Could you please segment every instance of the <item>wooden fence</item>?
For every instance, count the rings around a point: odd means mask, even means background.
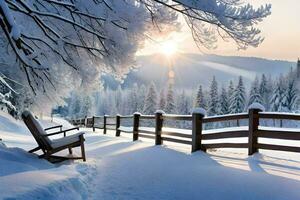
[[[192,152],[199,150],[203,151],[214,148],[248,148],[248,154],[251,155],[261,149],[295,152],[300,152],[300,147],[292,146],[286,146],[274,144],[257,142],[259,138],[277,139],[286,140],[300,140],[300,129],[288,129],[273,127],[264,127],[259,125],[261,120],[268,119],[280,121],[280,125],[282,128],[282,120],[300,120],[300,115],[296,114],[263,112],[258,109],[249,109],[248,113],[232,114],[219,116],[205,117],[200,113],[194,113],[191,115],[172,115],[158,112],[154,115],[143,115],[139,113],[136,113],[132,115],[124,116],[119,115],[115,116],[92,116],[94,117],[75,120],[70,121],[75,125],[84,126],[96,129],[103,129],[103,133],[106,134],[107,130],[115,130],[117,138],[122,133],[131,133],[132,135],[133,141],[138,140],[139,137],[143,138],[154,139],[156,145],[161,145],[165,141],[191,145]],[[191,130],[181,129],[169,129],[164,126],[164,121],[186,121],[191,122],[192,126]],[[233,121],[236,121],[236,126],[227,128],[206,130],[203,128],[206,124],[219,122],[228,124]],[[232,139],[234,138],[245,138],[247,142],[209,143],[204,142],[220,139]],[[140,124],[141,120],[149,120],[153,121],[154,127],[144,127]],[[121,126],[123,120],[131,121],[132,126]],[[247,121],[248,126],[240,126],[240,121],[242,120]]]

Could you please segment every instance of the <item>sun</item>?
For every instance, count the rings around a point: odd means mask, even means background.
[[[168,41],[161,43],[160,51],[162,51],[160,52],[167,56],[171,56],[174,55],[177,51],[177,46],[175,42],[173,41]]]

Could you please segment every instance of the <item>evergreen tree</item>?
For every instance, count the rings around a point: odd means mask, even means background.
[[[80,111],[80,116],[83,117],[87,117],[91,116],[91,110],[92,104],[91,99],[90,97],[86,95],[86,97],[85,95],[82,99]]]
[[[76,118],[80,117],[81,105],[81,101],[80,97],[76,92],[72,92],[71,95],[70,102],[68,106],[69,110],[68,108],[68,116],[72,118]]]
[[[97,91],[95,94],[95,100],[94,98],[95,106],[95,115],[101,115],[101,111],[102,105],[101,107],[102,101],[102,97],[104,96],[102,96],[100,91]]]
[[[295,85],[295,80],[293,79],[291,80],[289,80],[288,85],[286,91],[285,97],[286,102],[283,104],[285,104],[287,108],[290,112],[295,110],[296,108],[296,106],[298,98],[298,92]]]
[[[159,108],[160,110],[164,110],[166,105],[166,101],[164,89],[161,89],[160,93],[160,97],[158,98],[160,98],[159,103]]]
[[[232,80],[230,80],[228,87],[228,88],[227,92],[229,96],[231,95],[232,96],[234,92],[235,88],[234,89],[234,84]]]
[[[260,94],[262,96],[264,96],[267,92],[268,91],[267,84],[267,79],[265,75],[266,74],[262,74],[262,75],[259,88]]]
[[[106,90],[101,94],[103,94],[102,101],[102,108],[103,106],[102,111],[102,115],[109,115],[110,113],[110,99],[109,101],[110,96],[108,91]]]
[[[157,109],[157,94],[155,84],[152,82],[149,87],[148,90],[145,101],[145,103],[143,111],[144,114],[154,114]]]
[[[264,73],[261,78],[260,84],[259,87],[259,93],[262,99],[262,103],[266,109],[267,110],[269,110],[270,92],[273,90],[271,90],[269,81],[270,81],[272,80],[267,80],[266,76],[265,75]]]
[[[218,100],[218,86],[217,82],[215,78],[215,76],[214,76],[211,83],[210,88],[210,92],[209,94],[210,96],[208,108],[208,115],[210,115],[210,116],[218,114],[218,107],[219,109]]]
[[[178,96],[177,101],[176,108],[177,106],[177,113],[181,115],[186,115],[190,114],[190,110],[191,108],[189,99],[186,94],[185,91],[181,91],[183,92]],[[189,122],[187,121],[177,121],[176,125],[174,122],[173,124],[169,122],[168,124],[173,125],[175,125],[180,128],[187,128],[189,124]]]
[[[221,93],[219,98],[220,106],[220,112],[218,112],[222,115],[224,115],[230,113],[229,106],[229,100],[227,92],[225,88],[223,87],[222,86]]]
[[[199,89],[198,87],[195,103],[194,107],[195,105],[195,107],[206,108],[206,104],[205,97],[203,92],[202,85],[199,85]]]
[[[240,75],[238,83],[235,90],[230,103],[230,113],[240,113],[244,111],[245,110],[246,100],[246,96],[245,89],[242,77]]]
[[[263,104],[263,102],[262,98],[260,94],[260,90],[258,77],[257,76],[252,84],[249,97],[248,106],[249,106],[253,103],[258,103]]]
[[[177,103],[177,108],[178,114],[184,115],[189,114],[190,110],[189,102],[185,92],[184,91],[179,95]]]
[[[128,100],[129,98],[129,113],[127,114],[131,114],[138,111],[139,109],[138,110],[139,106],[139,104],[138,87],[136,83],[135,83],[130,91],[130,94]]]
[[[270,106],[272,111],[287,111],[286,99],[286,95],[285,91],[286,89],[284,85],[284,81],[283,77],[280,77],[277,83],[270,101]]]
[[[230,106],[233,99],[234,93],[235,90],[234,85],[232,80],[230,80],[227,91],[228,96],[229,106]]]
[[[106,113],[104,114],[110,115],[114,115],[118,114],[118,112],[116,102],[114,96],[115,98],[115,95],[113,91],[111,91],[106,99],[107,105],[108,105],[106,111]]]
[[[120,115],[123,106],[122,101],[123,101],[122,97],[123,93],[121,86],[122,85],[119,85],[115,93],[115,100],[117,113],[119,113]]]
[[[174,97],[173,84],[169,84],[168,87],[167,95],[166,104],[165,112],[169,114],[174,114],[176,111],[176,107]]]
[[[143,112],[143,110],[145,105],[145,101],[147,90],[145,86],[146,85],[143,85],[139,88],[138,93],[138,107],[137,112]]]

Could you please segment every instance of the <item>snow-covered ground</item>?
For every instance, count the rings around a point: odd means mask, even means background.
[[[257,200],[264,199],[292,200],[300,199],[300,154],[288,153],[284,154],[273,151],[265,152],[248,157],[245,151],[218,150],[207,153],[198,152],[191,154],[189,146],[167,143],[161,146],[154,146],[153,140],[147,140],[132,142],[130,134],[122,134],[118,139],[114,135],[114,131],[108,131],[108,135],[103,135],[101,129],[94,133],[89,129],[81,129],[87,132],[85,136],[86,140],[87,162],[77,161],[58,164],[51,164],[44,160],[39,159],[34,155],[25,151],[36,146],[35,141],[22,122],[16,121],[4,113],[0,113],[0,136],[6,146],[0,144],[0,199],[142,199],[253,199]],[[54,124],[61,123],[67,128],[71,125],[62,119],[55,118],[53,122],[49,122],[49,118],[43,121],[43,125],[47,127]],[[80,153],[78,149],[75,153]]]

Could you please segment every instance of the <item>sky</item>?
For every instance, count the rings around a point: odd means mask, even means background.
[[[296,61],[299,56],[300,58],[300,0],[251,0],[246,1],[256,6],[263,4],[270,3],[272,4],[272,14],[257,26],[262,30],[261,35],[266,39],[256,48],[250,47],[246,50],[237,50],[237,48],[233,42],[224,42],[220,40],[218,43],[218,48],[213,50],[202,49],[202,52],[197,48],[191,36],[190,32],[186,26],[183,26],[181,31],[177,33],[172,33],[169,38],[169,40],[175,43],[179,51],[185,53],[205,53],[223,55],[248,56],[249,57],[259,57],[277,60],[283,60]],[[157,52],[158,44],[150,41],[147,41],[144,49],[139,52],[139,54],[151,54]]]

